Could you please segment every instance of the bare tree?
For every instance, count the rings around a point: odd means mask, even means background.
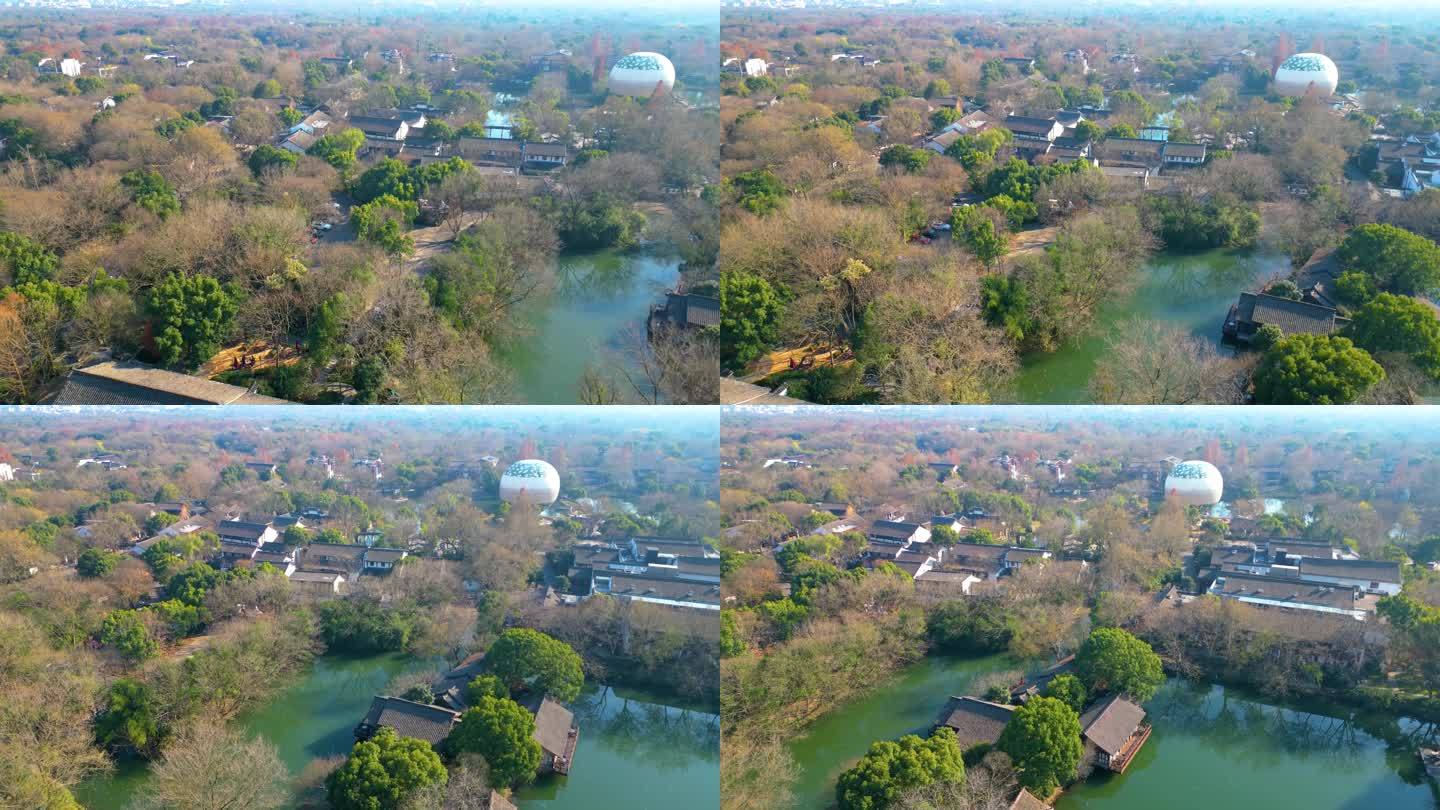
[[[140,806],[161,810],[277,810],[288,802],[287,770],[272,744],[258,738],[251,739],[241,732],[225,726],[202,721],[186,728],[178,734],[153,768]]]
[[[1103,404],[1167,404],[1236,403],[1241,401],[1248,378],[1247,363],[1241,359],[1223,357],[1209,342],[1159,322],[1133,319],[1120,324],[1107,342],[1107,351],[1100,361],[1090,385],[1090,393],[1095,402]]]

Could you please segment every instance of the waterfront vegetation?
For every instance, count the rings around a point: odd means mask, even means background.
[[[1082,761],[1077,714],[1108,694],[1145,704],[1166,689],[1166,674],[1198,684],[1223,684],[1302,711],[1349,712],[1404,726],[1412,746],[1433,737],[1440,720],[1440,575],[1428,565],[1440,560],[1435,493],[1377,485],[1367,469],[1389,454],[1402,454],[1414,475],[1438,468],[1440,453],[1410,427],[1329,439],[1282,426],[1283,415],[1254,428],[1218,433],[1235,478],[1225,484],[1232,507],[1248,515],[1265,488],[1289,493],[1285,508],[1259,520],[1263,531],[1344,545],[1365,557],[1400,561],[1404,591],[1382,599],[1366,621],[1300,610],[1269,610],[1203,594],[1195,570],[1228,536],[1227,523],[1159,495],[1153,486],[1123,472],[1166,448],[1214,447],[1216,426],[1185,420],[979,413],[980,432],[927,413],[845,416],[832,409],[826,412],[738,416],[727,423],[723,454],[737,466],[723,480],[726,593],[734,598],[721,620],[722,775],[726,808],[826,806],[831,796],[844,808],[980,807],[1023,786],[1042,798],[1090,773]],[[853,505],[863,528],[872,505],[924,517],[985,505],[986,529],[934,532],[932,543],[999,543],[1047,549],[1054,558],[1028,562],[966,595],[926,588],[889,562],[856,563],[867,542],[862,533],[806,534],[835,516],[810,521],[818,501]],[[947,694],[968,694],[1008,704],[1016,680],[1073,652],[1074,674],[1057,677],[1015,714],[995,746],[966,751],[958,773],[946,764],[955,742],[928,736]],[[911,672],[957,656],[985,667],[951,682],[929,680],[914,697],[904,693]],[[871,703],[900,713],[866,756],[830,738],[871,729]],[[1040,481],[1048,472],[1038,459],[1059,459],[1084,497]],[[1262,487],[1247,472],[1256,464],[1287,471]],[[959,467],[957,474],[936,473],[925,463],[936,455]],[[799,467],[764,468],[762,460],[782,456],[801,460]],[[1406,528],[1396,536],[1381,531],[1392,519]]]
[[[0,429],[2,457],[43,475],[0,483],[0,682],[17,699],[0,709],[0,806],[33,808],[120,807],[107,793],[168,808],[223,807],[241,799],[247,807],[428,808],[483,785],[505,792],[534,781],[540,757],[533,716],[516,701],[537,691],[567,705],[624,684],[647,687],[662,714],[668,702],[714,710],[716,619],[602,596],[572,607],[543,599],[548,583],[560,583],[581,525],[572,519],[540,523],[531,508],[510,508],[496,497],[497,472],[482,463],[464,476],[451,463],[472,464],[472,453],[539,454],[538,441],[557,456],[597,461],[614,451],[616,464],[574,491],[615,513],[591,526],[612,539],[643,533],[706,534],[705,484],[641,484],[619,458],[636,451],[684,466],[705,463],[686,448],[707,443],[688,429],[680,436],[647,417],[643,433],[600,435],[559,424],[549,439],[498,413],[467,423],[475,444],[455,456],[457,412],[393,413],[381,435],[359,421],[337,431],[324,411],[284,417],[167,415],[163,430],[137,414],[32,414]],[[388,574],[350,577],[342,594],[307,590],[271,564],[220,565],[216,532],[205,530],[158,539],[137,556],[135,542],[188,519],[152,521],[156,500],[180,506],[226,503],[261,524],[308,509],[323,516],[283,530],[286,542],[352,544],[360,532],[373,533],[382,549],[406,545],[410,553]],[[421,740],[380,736],[351,748],[354,731],[374,695],[395,694],[428,704],[434,678],[471,653],[482,653],[483,676],[467,684],[474,699],[443,759]],[[397,485],[349,459],[380,450],[390,459]],[[125,456],[121,467],[76,462],[105,452]],[[285,730],[306,717],[317,727]],[[260,454],[275,463],[242,463]]]
[[[961,15],[923,16],[901,11],[872,15],[829,9],[727,13],[721,49],[736,60],[761,58],[769,72],[722,74],[721,261],[723,366],[729,372],[816,403],[950,403],[1079,401],[1172,404],[1415,403],[1432,388],[1440,323],[1426,299],[1440,290],[1440,188],[1397,190],[1394,160],[1379,157],[1384,137],[1429,139],[1440,127],[1432,81],[1397,84],[1387,68],[1358,59],[1345,63],[1368,105],[1332,108],[1329,99],[1281,97],[1272,89],[1262,54],[1208,60],[1229,45],[1225,26],[1146,12],[1143,23],[1100,12],[1081,27],[1046,13],[1004,25]],[[1353,325],[1312,341],[1301,335],[1276,335],[1239,351],[1217,345],[1228,309],[1242,292],[1265,292],[1299,301],[1319,281],[1343,317],[1361,313],[1378,294],[1404,298],[1415,311],[1380,335]],[[1132,324],[1105,320],[1169,265],[1206,251],[1285,256],[1265,277],[1228,277],[1222,262],[1211,279],[1223,292],[1198,319],[1178,319],[1160,306]],[[1144,160],[1104,154],[1107,140],[1142,136],[1209,145],[1195,166],[1152,165],[1143,185],[1122,174]],[[1006,114],[1053,123],[1062,108],[1085,118],[1065,131],[1064,141],[1090,153],[1027,157],[1038,144],[1004,129]],[[1034,385],[1030,368],[1064,368],[1071,360],[1049,362],[1083,344],[1097,343],[1076,384],[1059,391]],[[1333,47],[1369,52],[1370,37],[1330,21],[1310,21]],[[1275,20],[1245,20],[1253,41],[1288,40]],[[1147,42],[1105,55],[1137,23],[1150,33]],[[1440,64],[1432,44],[1414,54],[1424,64]],[[1170,289],[1172,307],[1194,291]]]
[[[0,89],[0,402],[33,403],[53,396],[70,368],[105,356],[131,358],[305,403],[477,403],[524,401],[714,402],[716,335],[660,330],[648,341],[643,322],[665,287],[714,291],[718,233],[717,212],[700,190],[717,176],[713,88],[707,104],[655,103],[614,95],[587,69],[542,71],[536,58],[563,43],[577,54],[595,31],[649,41],[657,32],[621,19],[552,19],[545,41],[509,42],[510,24],[477,27],[463,13],[393,26],[381,18],[344,22],[307,13],[284,31],[222,12],[207,12],[181,24],[147,12],[128,10],[85,15],[8,13]],[[515,344],[534,340],[548,310],[563,314],[563,265],[607,261],[615,251],[638,255],[642,243],[647,255],[664,257],[664,280],[642,277],[617,308],[563,353],[582,356],[571,374],[541,391],[532,368],[516,368],[506,360]],[[576,159],[569,165],[502,169],[456,155],[460,139],[482,138],[498,105],[515,139],[548,140]],[[716,68],[694,55],[714,48],[715,29],[682,21],[665,32],[683,75],[695,82]],[[412,137],[377,141],[349,122],[371,113],[403,116],[417,120]],[[42,54],[56,49],[86,51],[86,74],[77,78],[36,69]],[[455,47],[448,62],[390,49],[396,36]],[[336,47],[364,56],[339,60]]]

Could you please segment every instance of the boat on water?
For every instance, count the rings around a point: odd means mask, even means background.
[[[1428,748],[1420,748],[1419,755],[1422,763],[1428,775],[1433,779],[1440,781],[1440,749]]]

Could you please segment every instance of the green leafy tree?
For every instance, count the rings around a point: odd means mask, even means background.
[[[293,168],[298,163],[298,157],[295,153],[267,144],[261,144],[252,154],[246,163],[255,177],[261,177],[268,170],[284,171]]]
[[[1350,339],[1335,335],[1296,334],[1282,339],[1264,354],[1254,374],[1255,400],[1261,404],[1346,404],[1354,402],[1386,377],[1384,370],[1365,350],[1355,346]]]
[[[993,274],[984,276],[981,281],[981,308],[986,321],[993,326],[1003,329],[1009,338],[1018,343],[1024,340],[1030,325],[1029,304],[1027,290],[1022,280],[1006,275]]]
[[[456,753],[471,752],[482,755],[489,767],[489,777],[492,787],[503,788],[532,781],[543,757],[541,747],[535,739],[535,719],[527,709],[510,699],[483,695],[477,705],[464,712],[459,723],[447,738],[447,746]]]
[[[1138,138],[1138,134],[1133,126],[1129,124],[1122,123],[1122,124],[1113,125],[1104,132],[1104,137],[1109,138]]]
[[[354,206],[351,210],[351,220],[359,238],[377,245],[393,256],[409,255],[414,249],[414,241],[406,232],[418,214],[418,206],[414,201],[400,199],[390,195],[383,195],[363,205]]]
[[[157,701],[150,688],[140,681],[123,678],[111,684],[104,701],[104,708],[95,721],[96,740],[107,749],[113,751],[130,751],[147,757],[159,749],[162,733],[156,714]]]
[[[941,727],[925,740],[916,735],[907,735],[896,741],[876,741],[857,764],[840,775],[836,789],[837,802],[841,810],[883,810],[890,807],[908,790],[937,783],[948,783],[958,786],[965,782],[965,769],[961,751],[953,730]]]
[[[194,368],[215,354],[232,328],[233,319],[238,311],[238,304],[216,279],[205,275],[186,276],[171,274],[151,291],[149,310],[154,320],[155,345],[161,359],[169,367]]]
[[[292,127],[300,123],[305,117],[304,113],[293,107],[288,106],[281,109],[277,114],[284,125],[288,127]]]
[[[279,97],[283,92],[283,88],[279,81],[272,79],[267,79],[256,84],[252,94],[253,97],[259,99],[269,99]]]
[[[134,610],[118,610],[110,613],[103,621],[99,634],[99,639],[101,643],[114,649],[127,659],[134,662],[148,660],[159,652],[159,645],[150,634],[139,612]]]
[[[911,174],[918,174],[924,171],[934,153],[927,149],[899,144],[888,148],[880,154],[879,163],[882,167],[890,167],[897,168]]]
[[[356,743],[346,761],[326,779],[329,804],[336,810],[398,810],[416,792],[434,785],[442,785],[448,781],[447,772],[439,756],[427,742],[418,739],[398,736],[390,727],[381,727],[371,739]]]
[[[180,202],[176,192],[158,171],[150,170],[133,170],[121,176],[121,184],[131,192],[132,197],[136,204],[162,219],[179,212]]]
[[[40,244],[20,234],[0,231],[0,270],[4,270],[4,276],[0,276],[0,281],[6,281],[15,287],[50,280],[58,267],[58,257],[51,251]]]
[[[1057,698],[1077,713],[1083,709],[1087,698],[1087,694],[1084,684],[1074,675],[1066,673],[1053,677],[1045,688],[1045,696]]]
[[[487,652],[484,660],[488,670],[500,678],[513,691],[519,687],[527,687],[561,702],[570,702],[579,696],[584,682],[583,664],[579,655],[567,644],[541,632],[526,628],[515,628],[505,631]]]
[[[1361,272],[1373,278],[1381,288],[1403,295],[1414,295],[1428,293],[1440,288],[1440,246],[1425,237],[1395,226],[1386,224],[1367,224],[1356,227],[1349,232],[1336,252],[1343,270]]]
[[[720,653],[722,657],[732,657],[743,654],[747,648],[738,626],[735,616],[735,611],[727,609],[721,611]]]
[[[764,353],[778,339],[780,322],[785,306],[784,288],[778,288],[760,276],[744,272],[722,273],[720,287],[721,315],[721,340],[722,362],[728,368],[741,369]]]
[[[1344,332],[1358,346],[1374,354],[1389,352],[1406,354],[1421,368],[1433,377],[1440,378],[1440,322],[1431,306],[1412,297],[1381,293],[1358,310]]]
[[[1048,796],[1058,787],[1072,780],[1083,752],[1080,723],[1077,713],[1063,701],[1053,697],[1034,697],[1013,711],[996,745],[999,750],[1010,756],[1019,773],[1018,778],[1023,787],[1041,796]]]
[[[418,196],[419,189],[408,167],[402,161],[387,157],[363,173],[356,182],[352,194],[357,202],[363,204],[387,195],[400,200],[414,200]]]
[[[76,568],[77,574],[85,578],[95,578],[104,576],[112,571],[119,562],[120,555],[103,549],[89,548],[82,552],[77,559]]]
[[[1160,659],[1149,644],[1120,628],[1108,627],[1093,630],[1076,655],[1076,672],[1091,694],[1104,693],[1118,693],[1142,702],[1150,699],[1164,682],[1165,677]]]
[[[364,143],[365,137],[360,129],[351,128],[334,134],[326,134],[309,147],[308,153],[321,158],[342,172],[346,172],[354,166],[357,160],[356,153]]]
[[[148,536],[152,536],[179,521],[179,517],[169,512],[157,512],[147,518],[144,525],[144,530]]]
[[[779,209],[783,203],[785,190],[778,177],[767,169],[758,169],[739,174],[724,181],[723,185],[737,196],[737,205],[757,215],[763,216]]]
[[[510,694],[504,683],[497,676],[486,674],[473,679],[466,685],[466,701],[471,705],[478,705],[483,697],[488,696],[496,698],[508,698]]]

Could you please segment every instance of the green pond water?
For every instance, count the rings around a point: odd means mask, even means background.
[[[600,251],[595,253],[562,255],[558,264],[556,289],[546,300],[527,307],[520,316],[529,333],[506,343],[497,353],[516,376],[515,400],[532,404],[575,404],[587,362],[602,371],[620,363],[626,347],[626,333],[636,330],[643,341],[645,321],[651,306],[662,301],[665,289],[674,287],[678,279],[678,259],[647,252]]]
[[[638,692],[593,685],[573,705],[581,731],[571,775],[548,777],[516,793],[521,808],[582,808],[639,810],[680,807],[699,809],[718,808],[719,764],[718,719],[717,715],[671,706],[661,699]],[[347,753],[354,744],[353,730],[374,697],[394,676],[408,672],[437,670],[442,664],[394,655],[354,659],[321,657],[307,676],[257,710],[238,718],[241,727],[272,742],[293,777],[299,774],[312,759]],[[87,810],[125,810],[144,784],[146,769],[133,763],[122,766],[105,778],[92,780],[74,789],[75,796]],[[645,785],[645,800],[628,794],[638,785]]]
[[[815,810],[833,804],[835,783],[840,773],[860,758],[874,741],[897,738],[909,733],[927,734],[949,695],[969,694],[975,680],[991,673],[1021,669],[1013,659],[998,655],[980,658],[927,657],[861,697],[830,711],[806,729],[789,747],[799,769],[799,776],[793,792],[795,810]]]
[[[1224,687],[1171,679],[1146,707],[1155,731],[1124,775],[1097,774],[1063,794],[1055,810],[1236,810],[1298,808],[1309,810],[1440,810],[1440,799],[1425,779],[1416,756],[1417,746],[1440,739],[1440,726],[1341,707],[1280,707]],[[972,684],[988,673],[1017,670],[1021,665],[1004,656],[964,659],[931,657],[909,668],[861,698],[827,713],[789,746],[800,769],[792,810],[824,810],[833,806],[835,783],[840,773],[861,757],[873,741],[928,731],[949,695],[973,693]]]
[[[1154,732],[1125,774],[1098,774],[1067,792],[1056,804],[1057,810],[1199,810],[1257,808],[1304,808],[1308,810],[1437,810],[1440,798],[1426,778],[1416,755],[1417,746],[1440,738],[1436,725],[1335,706],[1308,708],[1275,706],[1220,686],[1171,680],[1147,706]]]
[[[1224,318],[1241,291],[1256,289],[1257,282],[1289,273],[1289,260],[1281,255],[1250,251],[1215,250],[1192,254],[1159,254],[1140,271],[1138,284],[1128,297],[1103,307],[1087,335],[1053,353],[1026,358],[1014,384],[1016,401],[1030,403],[1088,403],[1088,384],[1108,340],[1120,323],[1136,318],[1160,321],[1182,329],[1219,347]]]

